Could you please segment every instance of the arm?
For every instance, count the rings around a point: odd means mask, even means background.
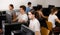
[[[15,19],[17,18],[13,19],[13,23],[14,22],[18,19]]]
[[[39,12],[40,14],[43,18],[47,18],[48,17],[44,16],[42,12]]]
[[[17,19],[18,20],[19,17],[15,18],[13,20],[14,23]]]
[[[35,25],[35,35],[40,35],[41,34],[40,31],[40,25],[38,21]]]
[[[54,17],[56,22],[57,21],[59,24],[60,22],[60,21],[56,15]]]
[[[17,17],[15,12],[14,11],[12,17],[13,15],[13,19],[15,19]]]
[[[60,23],[60,21],[57,17],[55,20],[59,23]]]
[[[17,18],[16,17],[16,14],[13,14],[13,19]]]
[[[37,31],[36,30],[35,35],[40,35],[40,33],[41,32]]]

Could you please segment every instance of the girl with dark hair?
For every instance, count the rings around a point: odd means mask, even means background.
[[[60,23],[60,21],[56,15],[58,11],[58,9],[54,7],[54,8],[51,9],[51,13],[48,18],[48,21],[52,23],[53,27],[52,26],[54,32],[54,28],[55,30],[56,28],[55,22],[56,22]],[[54,33],[54,35],[60,35],[58,33]]]
[[[45,16],[44,15],[42,12],[42,6],[41,5],[37,5],[36,14],[37,16],[36,17],[39,21],[41,25],[41,27],[46,27],[47,29],[47,26],[45,20],[46,19],[48,18]]]

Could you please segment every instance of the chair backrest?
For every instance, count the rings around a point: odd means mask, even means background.
[[[51,31],[43,27],[41,27],[41,35],[49,35],[50,32]]]
[[[52,23],[47,21],[46,21],[47,26],[50,31],[52,30]]]

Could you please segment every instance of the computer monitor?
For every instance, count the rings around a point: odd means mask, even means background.
[[[52,8],[56,6],[53,5],[48,5],[48,8]]]
[[[21,25],[21,30],[16,31],[12,31],[11,34],[14,35],[34,35],[34,31],[33,31],[26,26],[25,25]]]
[[[14,23],[10,24],[6,23],[4,24],[3,25],[3,34],[6,35],[11,35],[11,31],[16,30],[20,30],[21,28],[21,24],[17,23]]]
[[[35,35],[34,31],[32,30],[28,27],[24,25],[21,25],[21,31],[27,32],[26,33],[26,35]]]
[[[0,10],[0,30],[2,27],[2,14]]]
[[[6,14],[6,11],[2,11],[2,14]]]
[[[2,11],[2,18],[1,19],[5,21],[6,21],[6,11]]]

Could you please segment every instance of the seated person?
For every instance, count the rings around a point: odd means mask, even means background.
[[[36,14],[35,16],[35,12],[28,12],[28,14],[30,21],[29,28],[33,30],[35,33],[35,35],[41,35],[40,32],[40,25],[39,21],[35,18]]]
[[[37,7],[36,11],[36,15],[38,16],[35,17],[39,20],[41,27],[43,27],[47,28],[47,23],[46,25],[45,19],[47,19],[46,15],[45,17],[44,14],[42,12],[42,6],[38,5],[37,5],[36,9]]]
[[[23,22],[27,22],[28,21],[28,17],[25,11],[26,11],[26,7],[23,5],[21,6],[20,7],[20,13],[17,17],[17,18],[12,21],[14,21],[18,20],[18,22],[23,23]]]
[[[47,18],[47,17],[43,15],[42,10],[42,6],[38,5],[37,6],[36,12],[38,13],[39,17],[37,18]]]
[[[51,9],[51,13],[48,18],[48,21],[51,22],[52,22],[53,28],[52,26],[53,30],[56,26],[55,23],[56,22],[60,23],[60,21],[56,15],[58,11],[55,7]],[[55,33],[54,35],[56,35]]]
[[[11,4],[9,5],[9,9],[10,10],[6,11],[6,14],[7,22],[11,23],[12,21],[12,19],[16,18],[16,14],[14,10],[13,11],[14,7],[13,4]]]
[[[28,2],[27,6],[28,5],[26,8],[26,11],[27,13],[30,12],[31,8],[32,10],[31,6],[31,2]]]

